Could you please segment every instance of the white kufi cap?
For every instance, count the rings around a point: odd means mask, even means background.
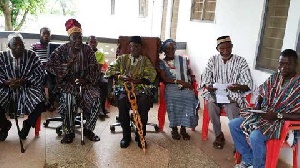
[[[18,32],[14,32],[16,33],[9,34],[8,37],[8,42],[10,42],[13,38],[18,37],[20,37],[23,41],[23,39],[22,35]]]

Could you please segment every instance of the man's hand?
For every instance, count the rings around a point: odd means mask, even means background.
[[[118,80],[120,80],[126,82],[131,82],[132,78],[130,76],[126,75],[118,75]]]
[[[213,88],[213,85],[209,85],[205,88],[210,92],[214,92],[218,89],[217,88]]]
[[[263,119],[271,121],[277,120],[277,113],[273,112],[268,112],[264,113],[261,113],[260,115]]]
[[[14,78],[12,79],[6,80],[5,83],[7,85],[11,88],[14,89],[18,88],[22,85],[25,84],[25,79],[19,78]]]
[[[75,82],[77,85],[84,86],[87,84],[87,80],[85,79],[76,79]]]
[[[182,80],[177,80],[177,84],[179,84],[183,86],[184,88],[188,88],[192,90],[193,90],[193,85],[191,85],[191,84],[186,82]]]
[[[142,80],[140,79],[134,79],[130,76],[126,75],[120,75],[119,74],[118,79],[125,82],[131,82],[135,84],[142,84]]]
[[[57,66],[57,70],[56,75],[60,78],[64,77],[68,72],[68,64],[61,64],[58,68]]]
[[[239,92],[237,91],[241,90],[241,85],[237,84],[233,84],[228,86],[227,85],[227,89],[233,92]]]

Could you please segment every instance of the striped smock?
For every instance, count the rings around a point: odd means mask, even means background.
[[[275,73],[268,78],[263,84],[259,86],[259,91],[258,89],[259,94],[263,97],[263,101],[261,106],[263,111],[272,111],[276,113],[299,113],[300,107],[300,75],[298,74],[293,77],[289,80],[284,82],[282,77],[279,73]],[[248,136],[253,130],[257,129],[261,130],[262,133],[267,136],[271,139],[279,139],[281,130],[285,120],[279,120],[271,121],[265,120],[258,115],[252,114],[247,117],[241,125],[241,127]]]
[[[200,86],[217,83],[226,84],[234,84],[247,85],[251,90],[253,87],[253,81],[250,70],[245,58],[239,56],[234,54],[232,56],[225,64],[220,54],[217,54],[209,59],[207,66],[201,77],[201,84]],[[228,95],[230,100],[237,103],[238,104],[240,108],[246,107],[245,94],[240,92],[232,92],[228,89]],[[204,97],[208,99],[212,97],[213,97],[209,92],[205,92],[207,93],[204,93]]]
[[[198,114],[196,110],[197,109],[198,101],[196,96],[193,90],[187,89],[179,89],[177,84],[165,84],[165,94],[167,109],[168,116],[170,123],[170,127],[182,126],[189,127],[196,127],[198,124]],[[183,80],[186,82],[191,83],[191,77],[189,63],[187,57],[184,57],[175,55],[174,60],[170,61],[160,60],[159,64],[160,70],[165,71],[167,78],[175,79],[179,80]]]
[[[24,50],[23,56],[19,58],[15,58],[12,54],[11,50],[0,53],[0,98],[0,105],[7,111],[9,111],[9,103],[13,100],[17,104],[18,114],[26,114],[31,113],[35,109],[37,104],[45,101],[45,95],[43,86],[43,82],[45,75],[44,70],[43,70],[39,59],[33,51],[29,50]],[[16,78],[26,79],[25,85],[17,89],[12,89],[8,87],[2,87],[4,82],[9,79],[14,79]]]
[[[31,45],[31,50],[35,51],[36,54],[39,58],[43,66],[44,69],[46,65],[48,60],[47,47],[48,47],[47,44],[42,43],[40,42],[36,42],[36,43]]]
[[[71,42],[67,42],[69,43],[63,44],[54,50],[51,54],[47,63],[47,67],[50,72],[56,76],[56,82],[55,91],[62,93],[70,93],[75,96],[80,98],[80,108],[82,108],[84,112],[90,113],[94,113],[94,111],[97,111],[99,104],[100,93],[99,89],[96,85],[100,78],[101,72],[100,74],[99,65],[96,60],[94,52],[89,45],[83,44],[81,49],[79,53],[74,55],[71,49]],[[82,89],[82,95],[80,95],[79,90],[79,85],[75,84],[75,80],[80,78],[85,79],[87,83]],[[61,69],[66,68],[65,64],[66,64],[74,59],[74,64],[67,69],[69,70],[65,73],[62,73]]]

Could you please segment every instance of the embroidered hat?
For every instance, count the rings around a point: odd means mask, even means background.
[[[67,20],[65,24],[66,30],[68,34],[69,37],[72,33],[76,32],[80,32],[80,33],[82,32],[81,25],[76,19],[71,19]]]
[[[217,41],[217,46],[222,43],[227,42],[231,42],[230,36],[222,36],[218,38]]]
[[[137,44],[142,44],[142,41],[140,36],[133,36],[130,38],[130,42],[139,43]]]

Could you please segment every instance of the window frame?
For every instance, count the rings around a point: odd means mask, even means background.
[[[115,0],[111,0],[111,15],[115,15]]]
[[[277,70],[275,69],[270,69],[273,67],[269,66],[267,67],[259,65],[258,64],[259,60],[262,55],[263,43],[264,45],[263,40],[264,38],[266,33],[267,19],[271,19],[267,17],[268,11],[269,9],[270,11],[269,5],[271,0],[265,0],[265,2],[263,18],[260,34],[258,48],[255,60],[255,69],[258,70],[269,73],[273,73]],[[289,12],[290,4],[291,1],[289,0],[289,7],[287,12]],[[297,45],[298,48],[300,38],[298,35],[299,39]],[[280,49],[281,52],[282,50],[283,42]],[[284,35],[282,38],[282,40],[284,40],[285,34]],[[286,24],[284,30],[286,33]],[[286,20],[287,21],[288,19],[288,14]],[[300,51],[300,47],[299,45],[299,49]],[[297,51],[298,53],[300,52],[298,51]],[[272,57],[267,57],[270,58]],[[286,23],[287,25],[287,22]],[[279,55],[278,56],[279,58]]]
[[[200,18],[193,18],[193,13],[197,12],[195,10],[195,5],[197,0],[192,0],[191,6],[190,17],[190,21],[200,22],[204,22],[213,23],[215,22],[216,10],[216,8],[217,0],[200,0],[200,4],[201,3],[203,4],[202,9],[198,9],[200,10],[199,11],[201,10],[201,15]],[[214,10],[212,11],[207,11],[205,10],[206,6],[205,7],[206,1],[210,1],[215,2]],[[213,13],[214,15],[213,20],[209,20],[204,18],[205,14],[206,13]]]
[[[148,16],[148,0],[139,0],[139,17],[142,18],[147,18]],[[142,6],[143,2],[145,4],[144,9],[144,11],[142,11]]]

